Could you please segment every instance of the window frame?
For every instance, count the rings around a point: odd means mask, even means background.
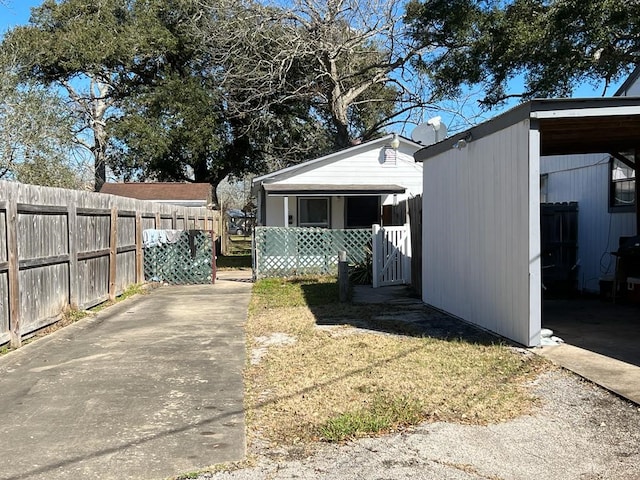
[[[616,163],[628,168],[623,162],[611,155],[609,162],[608,174],[609,192],[609,213],[616,213],[635,212],[638,200],[635,194],[636,190],[635,182],[637,181],[637,174],[633,178],[615,179],[613,177],[614,169],[617,167]],[[615,186],[623,183],[628,183],[632,185],[632,190],[634,193],[634,199],[633,203],[623,204],[616,204],[615,196],[616,190]],[[635,152],[629,152],[633,155]]]
[[[297,202],[298,213],[297,218],[299,227],[312,228],[331,228],[331,197],[317,197],[314,196],[310,197],[298,197]],[[302,206],[302,202],[310,200],[322,200],[326,202],[326,209],[327,219],[326,223],[312,222],[303,222],[302,213],[303,211]]]

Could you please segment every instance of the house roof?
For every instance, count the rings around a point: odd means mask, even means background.
[[[127,182],[123,183],[105,183],[99,192],[109,194],[143,200],[160,201],[192,201],[197,200],[206,202],[210,200],[212,187],[209,183],[182,183],[162,182],[152,183]]]
[[[537,99],[526,102],[490,120],[435,144],[421,149],[415,153],[414,158],[418,161],[422,161],[450,149],[461,139],[477,140],[527,119],[540,131],[540,155],[552,155],[619,152],[637,147],[639,142],[638,133],[640,129],[640,97],[610,97],[604,98],[570,99]]]
[[[278,184],[264,183],[264,188],[270,195],[307,195],[311,196],[316,195],[332,195],[355,196],[391,194],[404,194],[407,188],[396,185],[347,185],[303,184]]]
[[[254,185],[262,183],[266,180],[274,180],[279,177],[285,176],[295,173],[300,170],[314,168],[318,166],[327,164],[342,158],[383,145],[388,144],[393,138],[393,134],[389,134],[382,137],[350,147],[338,151],[324,156],[281,169],[259,177],[256,177],[252,180]],[[416,149],[421,148],[421,145],[403,136],[398,136],[401,143]]]

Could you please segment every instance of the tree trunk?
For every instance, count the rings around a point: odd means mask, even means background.
[[[107,133],[102,123],[94,122],[93,132],[94,134],[94,144],[92,148],[92,152],[94,157],[94,167],[95,171],[94,178],[94,191],[99,192],[102,186],[106,181],[106,161]]]

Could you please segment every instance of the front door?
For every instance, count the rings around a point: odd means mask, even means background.
[[[380,196],[355,196],[353,197],[346,197],[345,217],[345,228],[370,228],[372,225],[380,222]]]

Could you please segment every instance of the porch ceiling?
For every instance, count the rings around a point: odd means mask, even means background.
[[[539,119],[539,126],[541,146],[541,155],[553,155],[621,152],[640,147],[640,115],[623,115],[617,116],[554,118]]]
[[[313,195],[334,196],[338,195],[345,196],[359,196],[391,194],[404,194],[407,188],[397,185],[373,185],[369,184],[355,185],[337,185],[315,184],[289,184],[273,183],[275,184],[264,183],[263,186],[266,192],[270,195],[278,196],[297,195],[311,196]]]

